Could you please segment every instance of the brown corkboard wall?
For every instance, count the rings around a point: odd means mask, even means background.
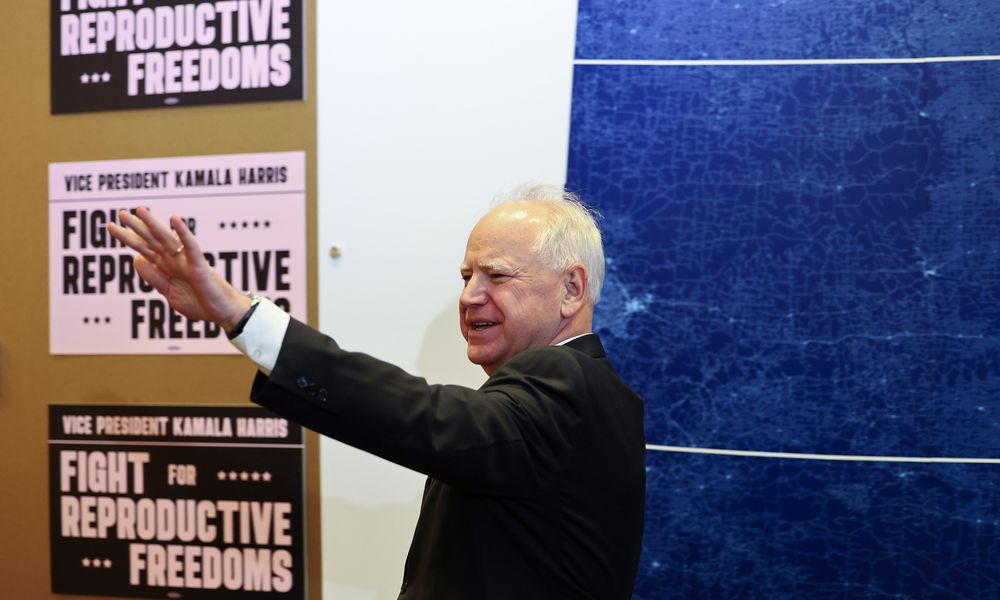
[[[47,164],[57,162],[300,150],[307,153],[307,222],[316,223],[315,0],[305,0],[306,100],[64,115],[50,115],[49,1],[2,2],[0,9],[0,175],[3,215],[0,225],[0,490],[0,597],[16,599],[66,598],[50,593],[47,410],[49,403],[114,404],[246,404],[254,367],[239,356],[51,356],[48,349]],[[311,433],[307,445],[307,576],[310,599],[321,598],[318,439]],[[317,322],[315,228],[308,227],[309,322]]]

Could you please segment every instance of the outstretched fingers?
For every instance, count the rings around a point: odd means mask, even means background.
[[[150,245],[158,250],[159,254],[163,256],[176,256],[176,249],[180,247],[181,243],[177,234],[169,228],[161,221],[153,216],[151,212],[144,207],[138,207],[135,212],[137,219],[145,228],[146,236],[139,232]]]
[[[159,258],[159,251],[150,246],[147,240],[149,234],[142,222],[126,211],[122,210],[119,214],[119,225],[112,222],[108,224],[108,230],[114,238],[138,253],[149,261],[155,263]]]
[[[173,260],[181,256],[186,247],[192,251],[184,255],[187,259],[196,262],[201,258],[200,251],[194,237],[180,219],[176,217],[171,218],[171,225],[179,231],[183,226],[183,231],[187,234],[188,244],[182,240],[179,233],[158,219],[146,207],[138,207],[133,214],[123,210],[119,212],[119,225],[109,224],[109,230],[115,237],[134,250],[152,264],[171,275],[178,275],[179,264]]]

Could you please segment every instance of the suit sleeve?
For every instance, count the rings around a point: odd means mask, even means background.
[[[497,371],[480,390],[450,385],[432,385],[388,363],[361,353],[344,351],[332,339],[293,319],[289,324],[278,360],[270,376],[258,373],[251,392],[251,400],[320,433],[445,482],[485,493],[512,495],[534,494],[545,485],[572,445],[573,429],[579,418],[565,370],[575,367],[566,350],[553,349],[523,352]]]

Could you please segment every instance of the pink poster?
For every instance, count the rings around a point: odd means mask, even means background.
[[[194,230],[209,261],[238,289],[266,296],[297,318],[306,319],[306,281],[305,152],[282,152],[49,164],[50,353],[55,354],[224,354],[236,352],[220,329],[210,323],[191,321],[170,310],[161,297],[138,277],[132,265],[133,252],[114,240],[105,230],[109,220],[117,220],[117,210],[148,206],[161,219],[178,214]]]

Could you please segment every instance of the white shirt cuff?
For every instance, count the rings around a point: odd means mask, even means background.
[[[257,364],[261,371],[269,376],[275,365],[290,319],[289,315],[283,310],[266,298],[262,298],[254,313],[245,325],[241,334],[229,341],[241,352]]]

